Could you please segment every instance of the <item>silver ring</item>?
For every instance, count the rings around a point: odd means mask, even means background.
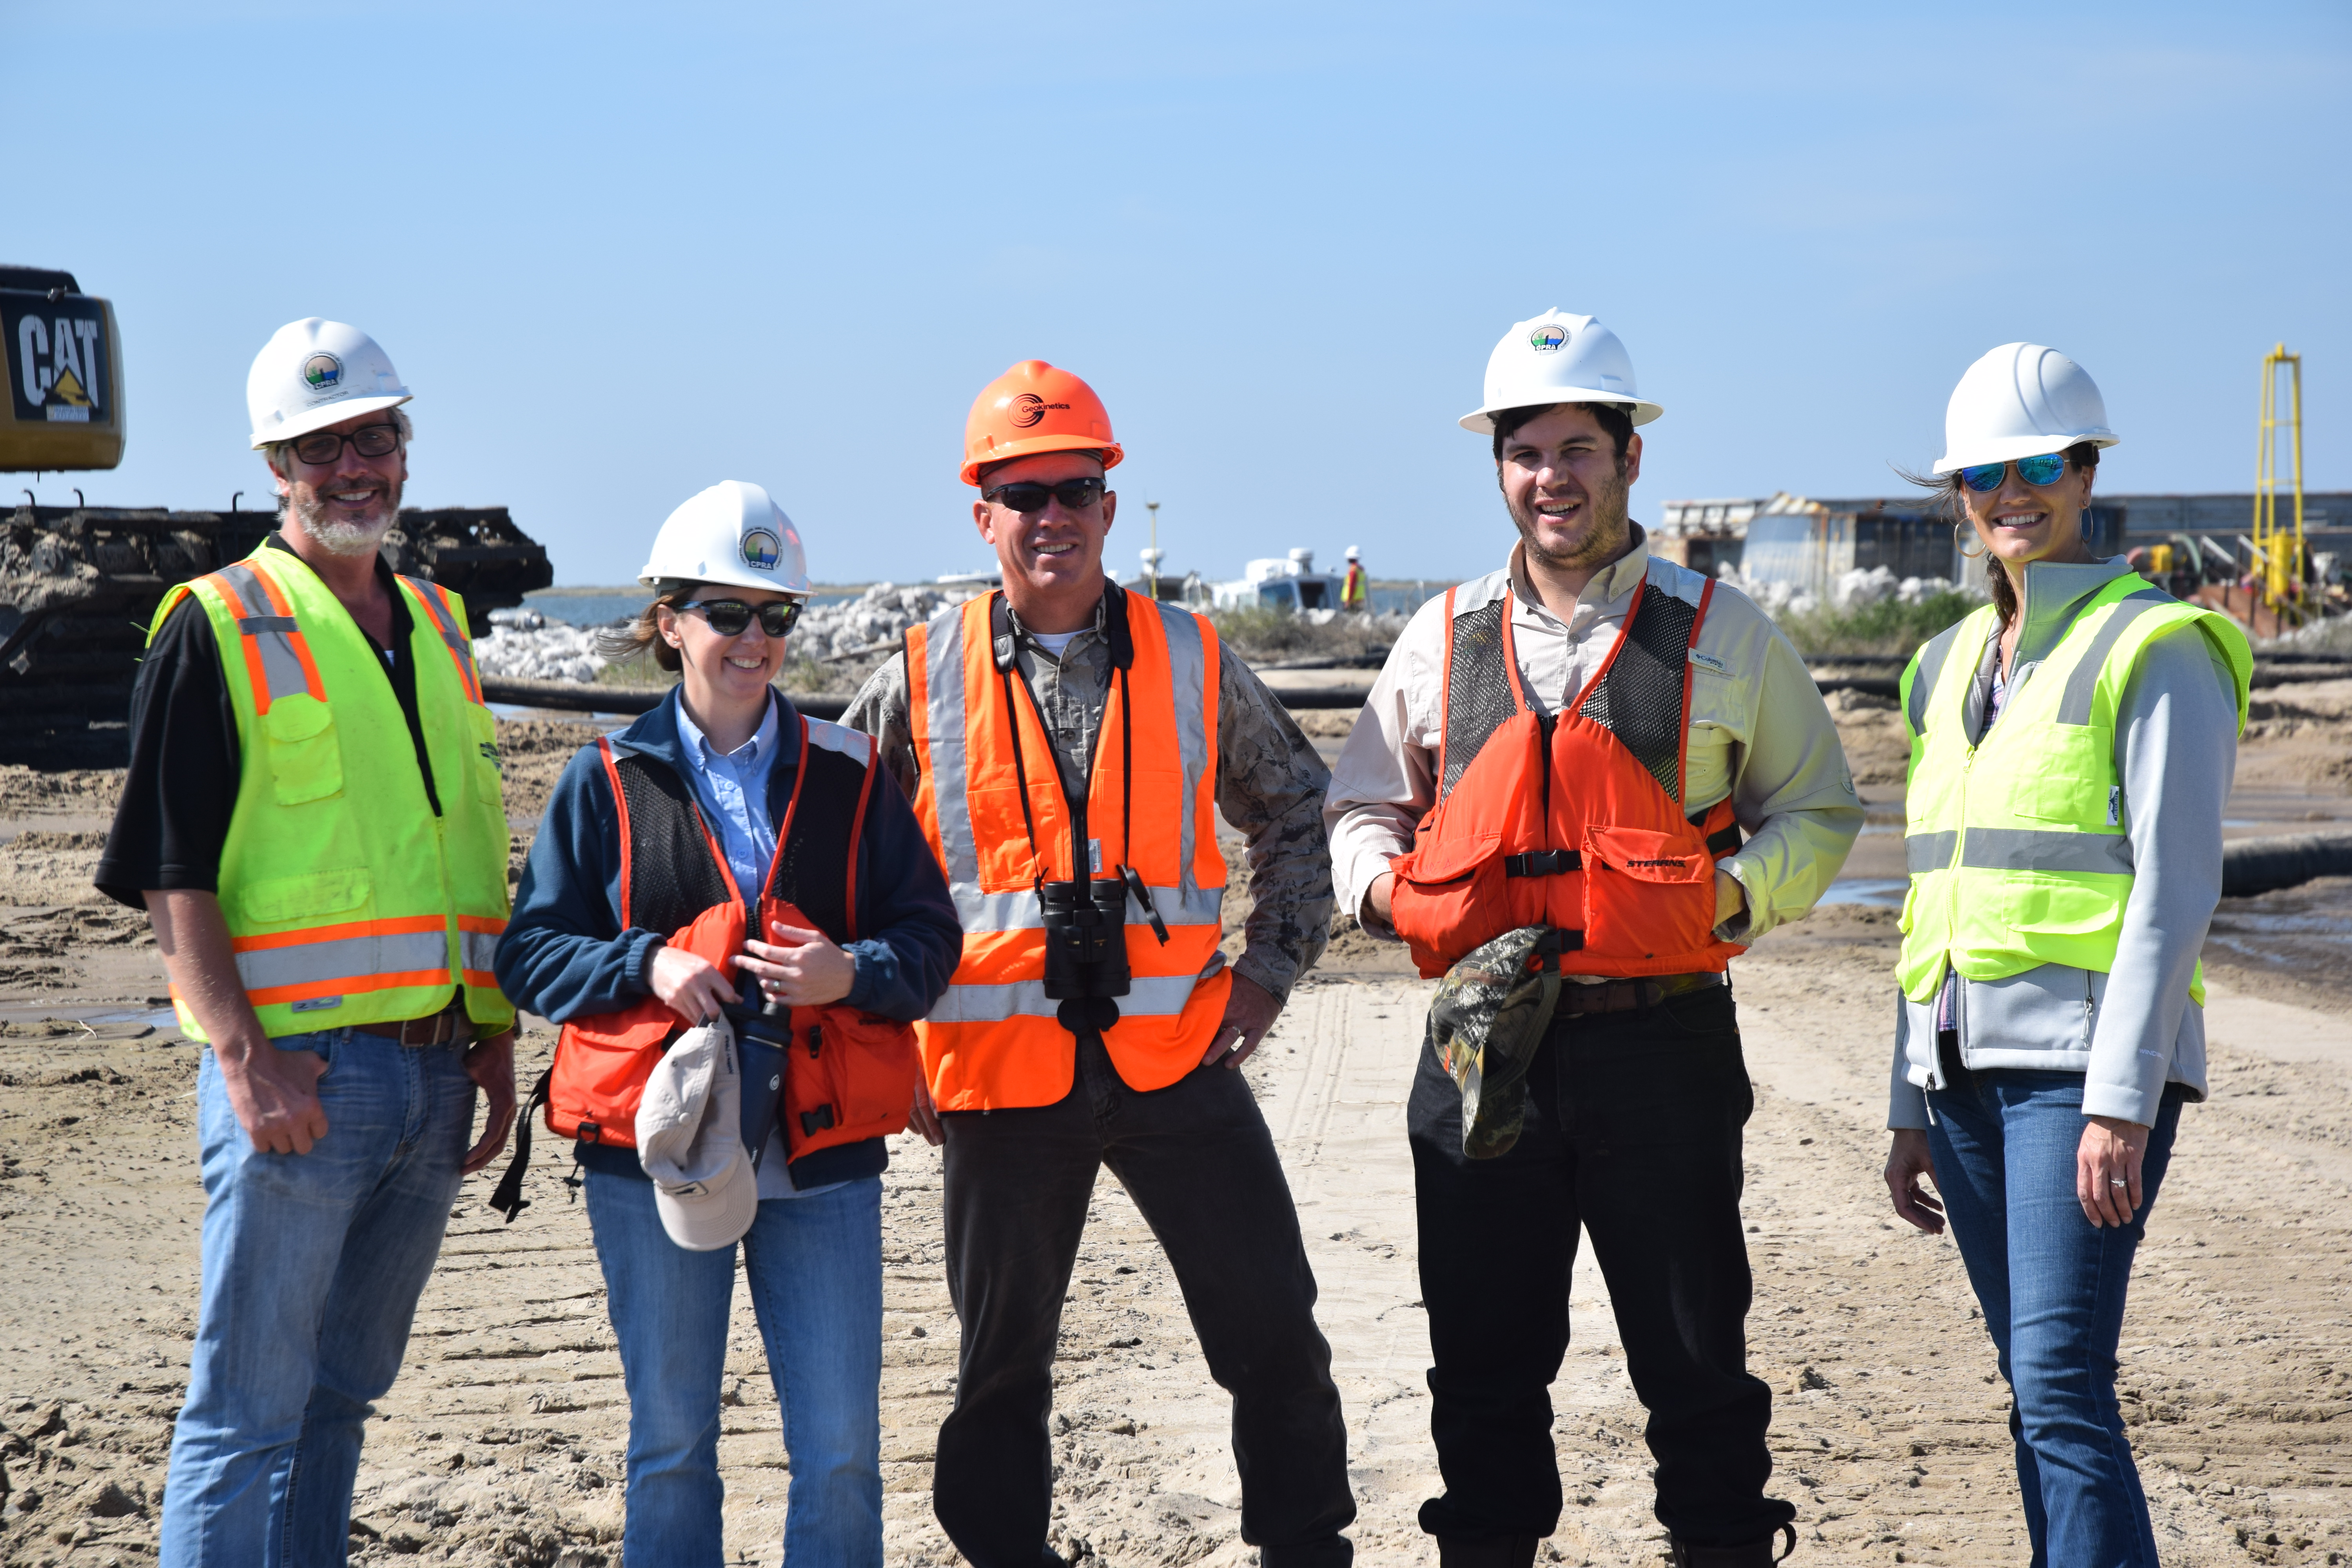
[[[2123,1179],[2111,1179],[2110,1185],[2116,1188],[2126,1188],[2128,1184],[2127,1181]]]

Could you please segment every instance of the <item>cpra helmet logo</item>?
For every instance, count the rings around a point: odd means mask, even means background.
[[[1010,422],[1017,428],[1030,428],[1038,424],[1048,411],[1068,411],[1071,406],[1068,403],[1048,403],[1034,394],[1024,393],[1015,396],[1010,403]]]
[[[1538,328],[1530,333],[1529,341],[1532,348],[1538,352],[1552,352],[1560,349],[1567,342],[1568,334],[1564,329],[1556,325],[1547,325]]]
[[[765,572],[774,570],[781,558],[781,543],[774,532],[763,528],[752,530],[744,534],[740,542],[740,554],[745,563],[754,569]]]
[[[309,356],[303,363],[301,373],[307,386],[315,395],[323,395],[337,392],[342,384],[344,371],[342,362],[331,353],[319,351]]]

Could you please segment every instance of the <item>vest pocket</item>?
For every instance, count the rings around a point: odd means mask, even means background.
[[[356,910],[366,904],[373,884],[369,869],[363,867],[315,871],[293,876],[256,879],[245,884],[238,900],[246,918],[257,924],[278,924]]]
[[[477,795],[480,800],[494,804],[501,802],[502,795],[495,717],[487,707],[467,702],[468,730],[468,748],[472,754],[470,760],[477,784]]]
[[[340,795],[343,783],[340,743],[330,706],[306,693],[299,693],[275,700],[262,719],[275,797],[280,805],[294,805]]]
[[[1461,955],[1512,926],[1503,887],[1505,873],[1496,833],[1436,842],[1397,858],[1389,864],[1397,879],[1391,889],[1392,922],[1397,932],[1414,946],[1435,953]]]
[[[2062,873],[2019,870],[2001,875],[1999,903],[2007,924],[2015,931],[2065,935],[2086,935],[2102,932],[2119,918],[2117,895]]]
[[[911,1105],[920,1061],[911,1026],[842,1005],[819,1009],[793,1009],[793,1039],[785,1068],[782,1116],[790,1159],[821,1147],[889,1134],[904,1129]]]
[[[2105,825],[2112,771],[2113,732],[2096,726],[2052,723],[2036,728],[2032,757],[2011,776],[2012,810],[2019,816],[2091,827]]]
[[[1714,858],[1685,837],[1623,826],[1587,826],[1584,842],[1584,952],[1597,959],[1649,960],[1700,952],[1712,944],[1715,921]]]

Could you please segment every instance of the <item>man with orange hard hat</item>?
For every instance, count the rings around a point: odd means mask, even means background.
[[[1350,1561],[1345,1431],[1295,1209],[1265,1123],[1238,1068],[1273,1024],[1293,983],[1321,953],[1333,905],[1330,864],[1319,821],[1328,773],[1286,713],[1202,618],[1108,582],[1100,563],[1117,504],[1103,478],[1123,457],[1100,399],[1079,377],[1034,359],[1015,365],[981,393],[969,416],[961,479],[981,489],[974,521],[1001,564],[1003,585],[909,631],[905,650],[869,679],[845,721],[877,736],[945,869],[965,932],[961,967],[920,1032],[926,1076],[915,1119],[944,1150],[948,1280],[963,1331],[956,1401],[937,1442],[933,1504],[943,1529],[977,1568],[1031,1568],[1046,1562],[1054,1460],[1048,1427],[1058,1324],[1098,1167],[1109,1165],[1169,1253],[1213,1378],[1233,1395],[1234,1449],[1243,1485],[1241,1532],[1271,1568]],[[1218,948],[1227,869],[1215,838],[1218,811],[1248,838],[1253,902],[1243,955],[1229,966]]]

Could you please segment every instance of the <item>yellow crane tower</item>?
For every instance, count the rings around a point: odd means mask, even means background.
[[[2284,624],[2300,617],[2305,556],[2301,449],[2300,355],[2288,353],[2281,342],[2263,359],[2258,449],[2252,538],[2256,555],[2254,564],[2260,598]],[[2290,478],[2282,480],[2278,447],[2282,430],[2288,436]],[[2291,484],[2292,521],[2279,518],[2280,489]],[[2283,416],[2279,405],[2280,369],[2287,371],[2286,409]]]

